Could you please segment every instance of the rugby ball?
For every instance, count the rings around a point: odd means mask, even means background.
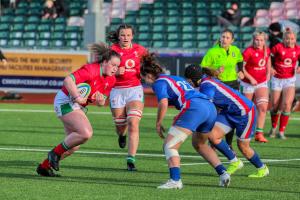
[[[91,88],[89,84],[85,83],[81,83],[77,85],[78,91],[81,97],[83,98],[87,98],[91,92]]]

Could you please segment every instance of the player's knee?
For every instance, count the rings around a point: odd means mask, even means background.
[[[133,123],[133,121],[140,120],[142,117],[142,110],[136,109],[132,109],[128,111],[127,114],[127,120],[129,123]]]
[[[169,129],[169,133],[168,134],[173,136],[170,140],[165,143],[164,148],[165,155],[167,160],[172,157],[178,156],[179,158],[179,154],[178,151],[175,147],[177,144],[182,143],[185,141],[188,135],[182,131],[177,128],[173,126]]]
[[[83,142],[87,141],[88,140],[92,137],[93,133],[93,130],[91,129],[85,128],[87,129],[82,130],[81,135]]]
[[[120,126],[120,128],[125,127],[126,127],[127,123],[126,117],[114,117],[114,121],[115,125],[117,128],[117,130]]]

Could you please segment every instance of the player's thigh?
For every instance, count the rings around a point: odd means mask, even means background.
[[[71,134],[71,132],[84,133],[92,133],[92,127],[88,119],[85,114],[82,110],[75,110],[73,111],[60,117],[60,118],[64,125],[65,129],[66,130],[68,130]]]

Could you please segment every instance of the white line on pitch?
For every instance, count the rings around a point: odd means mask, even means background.
[[[0,109],[0,112],[20,112],[37,113],[35,112],[42,113],[54,113],[54,111],[52,110],[45,110],[25,109]],[[111,112],[97,112],[89,111],[88,114],[99,115],[111,115]],[[156,113],[143,113],[144,116],[155,116],[158,114]],[[300,117],[291,117],[290,120],[300,120]],[[166,116],[171,117],[176,115],[176,113],[172,114],[166,114]],[[269,118],[268,116],[267,118]]]

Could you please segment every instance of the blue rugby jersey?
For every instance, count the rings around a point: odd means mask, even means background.
[[[202,94],[198,91],[194,90],[194,89],[184,78],[177,76],[165,75],[163,74],[159,76],[159,78],[153,83],[152,88],[156,95],[159,102],[162,98],[167,98],[169,102],[169,105],[173,105],[179,110],[183,107],[187,100],[188,100],[192,98],[198,98],[209,99],[206,95]]]
[[[246,97],[236,90],[226,85],[219,80],[211,77],[205,76],[203,76],[201,81],[200,88],[200,92],[208,96],[218,108],[221,108],[223,112],[225,112],[229,114],[240,115],[244,115],[248,113],[254,105],[253,102],[246,98]]]

